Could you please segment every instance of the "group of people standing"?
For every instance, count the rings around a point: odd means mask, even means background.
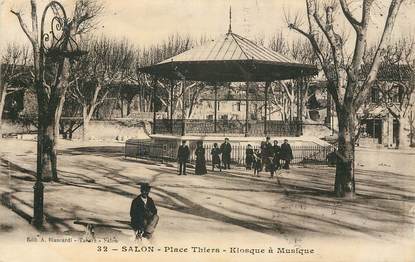
[[[274,140],[272,145],[270,137],[267,137],[265,141],[261,142],[261,147],[255,149],[249,144],[247,145],[245,161],[246,169],[254,169],[254,175],[257,175],[262,171],[270,172],[272,178],[278,169],[288,169],[293,156],[291,147],[286,138],[280,147],[277,140]],[[229,142],[229,138],[226,138],[219,148],[218,143],[214,143],[210,153],[212,156],[212,172],[217,168],[221,171],[224,169],[230,169],[232,147]],[[205,154],[206,152],[202,141],[198,141],[196,145],[195,154],[196,158],[195,175],[203,175],[207,173]],[[178,149],[177,157],[179,164],[179,175],[186,175],[186,165],[189,161],[190,157],[190,149],[185,140],[184,139]]]
[[[274,140],[272,145],[270,137],[266,137],[266,141],[261,142],[260,148],[254,149],[249,143],[246,150],[246,156],[245,161],[246,169],[251,170],[252,168],[254,172],[254,176],[259,176],[259,172],[263,171],[265,169],[266,172],[270,172],[271,178],[275,175],[276,170],[281,169],[289,169],[290,162],[293,158],[293,155],[291,147],[286,138],[283,143],[280,147],[277,140]],[[283,163],[280,162],[283,161]]]
[[[211,151],[212,159],[212,171],[214,171],[215,167],[218,167],[221,172],[222,169],[230,169],[231,155],[232,148],[228,138],[226,138],[219,148],[217,143],[214,143],[213,147]],[[196,145],[195,154],[196,158],[195,175],[203,175],[207,173],[205,154],[205,149],[202,141],[198,141]],[[179,175],[186,175],[186,165],[189,161],[190,155],[190,150],[184,139],[179,147],[177,157],[179,164]]]

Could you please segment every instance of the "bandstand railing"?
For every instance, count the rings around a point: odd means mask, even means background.
[[[181,135],[185,134],[192,135],[205,135],[209,134],[228,135],[245,134],[246,130],[246,124],[245,120],[225,120],[221,119],[216,121],[216,131],[215,128],[215,121],[206,119],[190,119],[186,120],[176,119],[171,120],[169,119],[155,119],[153,134],[164,134]],[[302,125],[302,121],[289,121],[267,120],[267,130],[265,130],[264,120],[250,120],[248,123],[248,136],[261,136],[268,135],[293,137],[301,135]]]

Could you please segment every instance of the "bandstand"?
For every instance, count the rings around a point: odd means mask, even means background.
[[[224,137],[231,137],[231,144],[243,144],[260,142],[267,135],[280,138],[290,137],[297,141],[302,133],[302,124],[300,116],[289,121],[271,120],[266,118],[269,100],[269,86],[274,81],[293,79],[297,79],[299,83],[306,84],[306,78],[317,75],[317,68],[313,65],[300,63],[279,53],[256,44],[246,38],[232,32],[230,24],[227,33],[221,37],[156,64],[140,68],[141,72],[153,75],[155,78],[171,80],[166,82],[180,81],[183,86],[188,81],[198,81],[207,82],[213,88],[212,93],[214,105],[213,119],[187,119],[183,106],[181,118],[173,117],[173,102],[170,98],[170,115],[168,119],[156,119],[156,112],[154,112],[151,140],[156,144],[178,144],[182,140],[188,140],[191,146],[198,140],[203,140],[207,144],[223,141]],[[244,99],[245,119],[239,120],[225,120],[217,118],[218,88],[219,84],[226,82],[245,82]],[[265,118],[257,120],[250,119],[249,114],[250,92],[253,82],[263,82],[264,102]],[[174,97],[174,84],[170,85],[170,97]]]

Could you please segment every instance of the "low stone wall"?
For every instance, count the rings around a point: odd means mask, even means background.
[[[112,140],[125,141],[130,138],[141,139],[146,139],[151,132],[151,125],[149,122],[136,120],[132,121],[128,119],[119,119],[121,120],[97,121],[91,121],[89,124],[89,134],[90,140]],[[17,138],[26,139],[35,139],[37,128],[31,124],[24,125],[21,123],[14,123],[7,120],[3,120],[0,132],[4,137],[13,136],[17,136]],[[73,135],[73,139],[81,139],[83,131],[82,126],[76,130]]]
[[[2,122],[0,129],[1,134],[5,135],[14,134],[27,134],[36,132],[37,128],[29,123],[24,125],[24,124],[16,122],[11,122],[13,121],[3,119]]]
[[[322,124],[303,124],[303,135],[305,136],[321,138],[324,138],[332,135],[333,132],[326,126]]]
[[[90,121],[89,126],[88,132],[90,140],[112,140],[125,141],[132,138],[139,139],[144,139],[149,138],[147,129],[146,131],[145,123],[143,122],[130,125],[125,125],[122,121],[116,120],[111,121]],[[75,131],[73,135],[73,139],[81,139],[83,131],[82,127],[81,127]]]

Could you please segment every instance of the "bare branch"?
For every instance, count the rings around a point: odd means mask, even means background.
[[[350,10],[347,2],[345,1],[347,0],[339,0],[340,2],[341,8],[343,12],[343,13],[347,19],[353,27],[357,32],[360,30],[361,24],[358,20],[354,18]]]
[[[17,12],[13,10],[10,10],[10,12],[14,14],[18,19],[20,25],[22,29],[34,47],[36,45],[36,41],[35,37],[34,37],[32,32],[30,31],[29,30],[26,24],[23,20],[21,16],[20,12]]]
[[[367,95],[369,87],[371,87],[376,79],[377,75],[380,65],[382,57],[385,51],[385,46],[389,43],[391,38],[392,32],[396,18],[401,5],[404,0],[392,0],[389,9],[387,18],[385,24],[384,30],[373,60],[370,70],[360,90],[358,90],[356,98],[353,103],[358,106],[362,104],[364,100]]]
[[[102,3],[96,0],[77,0],[75,6],[73,17],[73,19],[70,24],[74,27],[75,34],[82,34],[87,32],[94,28],[98,22],[97,17],[102,13],[104,8]]]

